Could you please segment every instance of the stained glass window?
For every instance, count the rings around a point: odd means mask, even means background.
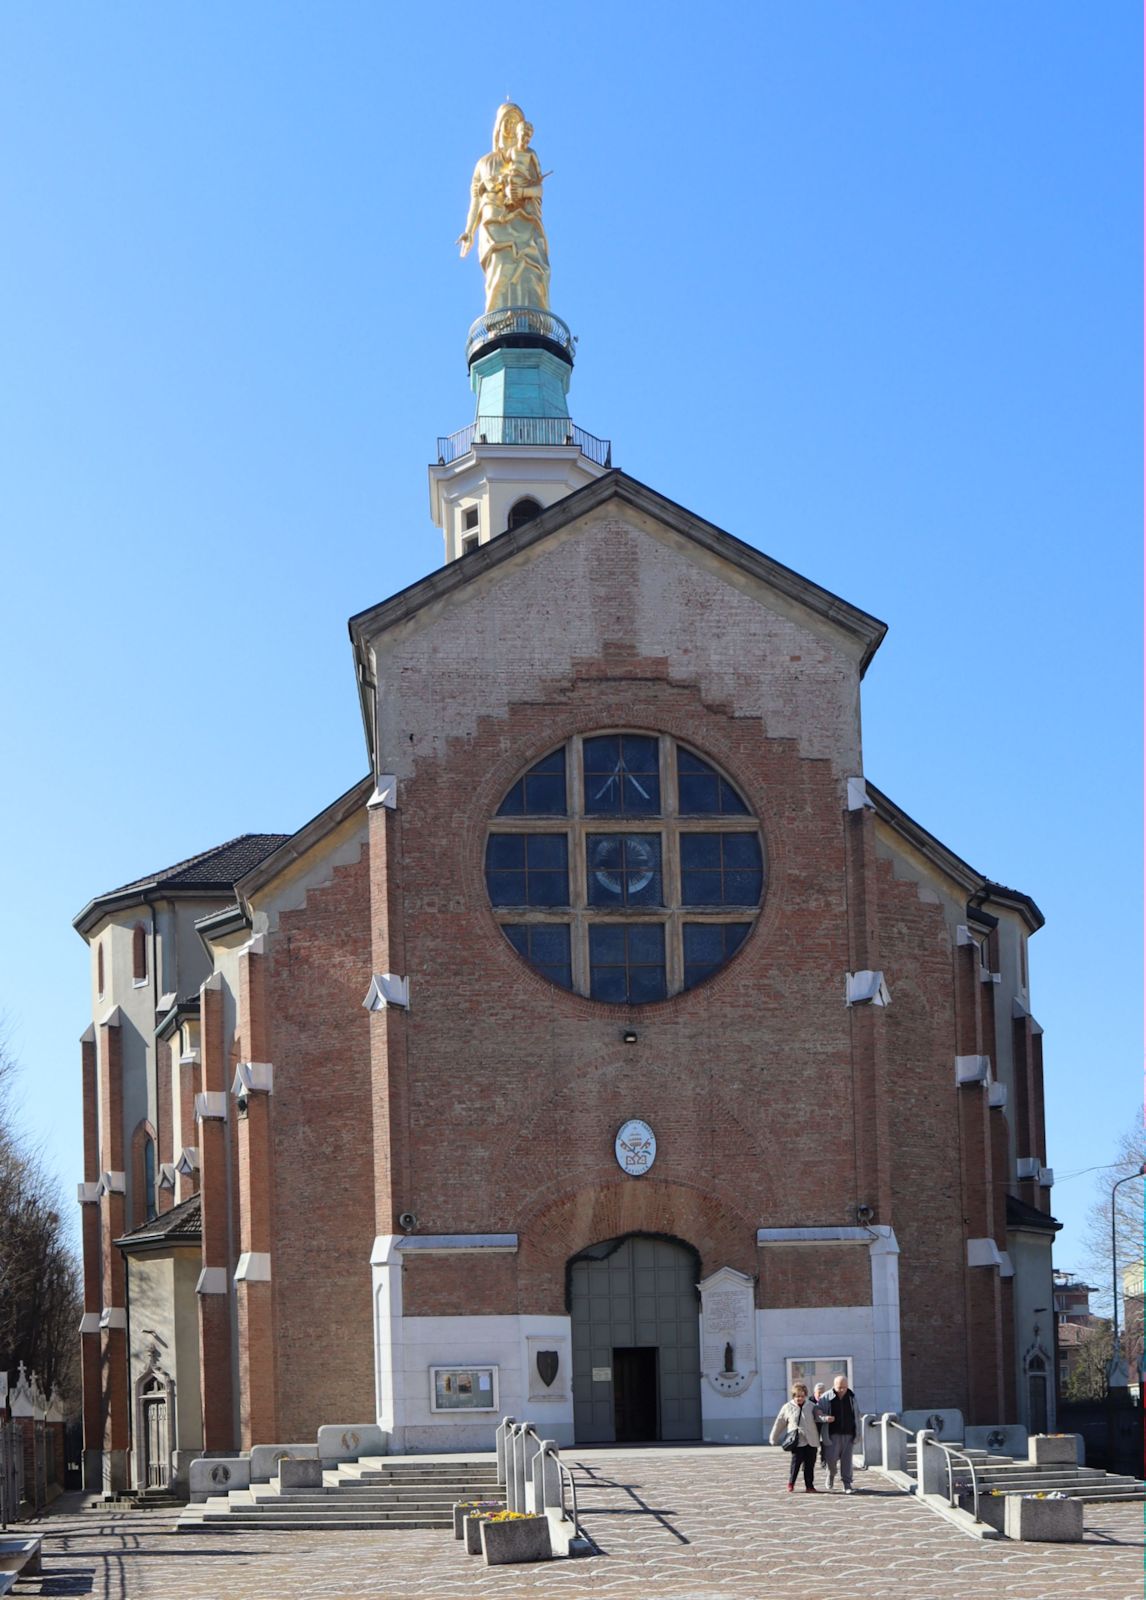
[[[486,852],[486,878],[491,901],[496,906],[563,906],[569,903],[568,878],[568,843],[566,834],[547,833],[527,834],[490,834]]]
[[[586,848],[587,876],[587,902],[593,906],[656,906],[662,904],[661,841],[659,835],[631,834],[588,834]]]
[[[511,787],[497,812],[498,816],[559,816],[566,815],[566,748],[561,747],[538,762]]]
[[[680,837],[681,903],[690,906],[713,905],[755,905],[760,900],[762,889],[762,859],[759,838],[755,833],[682,833]]]
[[[486,881],[493,912],[508,943],[534,970],[558,987],[606,1003],[635,1006],[661,1002],[698,985],[729,962],[749,939],[766,889],[763,837],[741,788],[709,762],[666,735],[619,731],[576,735],[523,770],[506,791],[486,840]]]
[[[568,924],[554,923],[537,924],[502,924],[502,931],[517,951],[544,976],[565,989],[573,988],[570,954],[570,929]]]
[[[644,923],[624,924],[594,923],[589,926],[590,998],[617,1003],[639,1004],[652,1002],[666,998],[665,945],[665,925]]]
[[[678,808],[681,815],[694,816],[711,814],[726,815],[748,815],[748,807],[728,782],[715,769],[695,755],[677,746]]]
[[[660,785],[658,739],[646,736],[619,734],[587,738],[583,740],[584,807],[586,815],[635,816],[655,816],[660,814]]]

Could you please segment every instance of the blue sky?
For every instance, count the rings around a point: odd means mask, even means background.
[[[345,619],[440,564],[424,476],[436,437],[470,420],[462,341],[482,302],[477,264],[456,257],[472,170],[506,91],[525,106],[545,169],[555,308],[581,337],[571,409],[625,470],[887,621],[891,630],[864,683],[865,764],[872,780],[982,872],[1034,894],[1049,921],[1032,945],[1033,1007],[1046,1030],[1048,1125],[1063,1266],[1082,1265],[1079,1232],[1094,1178],[1064,1176],[1106,1161],[1140,1109],[1141,12],[1131,3],[975,2],[597,5],[502,14],[461,4],[113,3],[8,0],[0,12],[0,316],[0,522],[5,551],[0,623],[5,775],[0,791],[7,888],[0,987],[28,1127],[69,1187],[81,1176],[77,1039],[86,1024],[87,955],[69,920],[93,894],[244,831],[294,830],[365,771]]]

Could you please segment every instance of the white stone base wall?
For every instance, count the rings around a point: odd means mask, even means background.
[[[541,1436],[566,1447],[574,1444],[571,1319],[567,1315],[403,1316],[400,1265],[386,1240],[377,1240],[373,1260],[378,1425],[389,1434],[391,1453],[493,1449],[496,1423],[505,1415],[532,1422]],[[713,1443],[759,1443],[766,1440],[777,1412],[787,1398],[787,1360],[805,1358],[851,1358],[853,1388],[862,1411],[878,1412],[901,1409],[900,1354],[895,1256],[873,1251],[873,1304],[849,1307],[815,1307],[755,1311],[755,1373],[741,1394],[721,1393],[709,1376],[700,1377],[703,1438]],[[496,1367],[497,1404],[488,1411],[433,1411],[431,1404],[431,1367]],[[538,1349],[558,1351],[558,1372],[551,1386],[544,1385],[535,1369]]]

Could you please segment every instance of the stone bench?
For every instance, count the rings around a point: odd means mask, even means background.
[[[42,1572],[41,1555],[41,1539],[38,1535],[24,1538],[0,1538],[0,1582],[6,1577],[11,1579],[6,1588],[0,1588],[0,1594],[8,1591],[19,1577],[36,1575]]]

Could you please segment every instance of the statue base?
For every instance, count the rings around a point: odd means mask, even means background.
[[[526,349],[546,351],[572,368],[576,341],[565,323],[550,312],[530,307],[507,307],[487,313],[472,324],[467,340],[466,351],[467,362],[471,369],[476,361],[499,349]]]

